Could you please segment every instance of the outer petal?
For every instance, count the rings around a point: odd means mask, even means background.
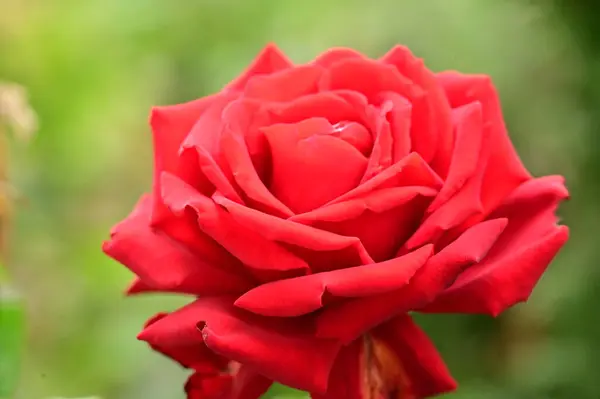
[[[254,271],[272,271],[274,275],[261,273],[255,276],[269,280],[276,277],[282,277],[281,272],[296,274],[304,274],[308,269],[308,265],[301,259],[297,257],[276,243],[256,234],[248,228],[236,222],[230,214],[217,205],[210,199],[195,191],[188,185],[174,176],[165,173],[162,178],[163,198],[166,205],[176,214],[181,214],[187,209],[193,210],[196,214],[198,224],[201,230],[217,242],[233,255]]]
[[[139,338],[154,345],[166,342],[176,341],[180,342],[197,340],[203,337],[206,345],[218,354],[248,366],[262,375],[295,388],[319,392],[325,391],[330,370],[339,350],[339,345],[334,341],[314,338],[307,328],[306,320],[262,318],[234,308],[230,298],[221,297],[217,298],[201,298],[151,325],[140,334]]]
[[[317,57],[316,57],[313,63],[324,67],[329,67],[338,62],[348,59],[365,59],[366,57],[359,52],[349,48],[332,48],[322,53]]]
[[[497,93],[489,77],[482,75],[465,75],[455,72],[444,72],[437,74],[437,79],[444,89],[452,107],[456,108],[472,102],[479,102],[482,106],[484,129],[484,136],[489,137],[490,147],[493,148],[486,166],[481,198],[484,210],[484,215],[488,213],[504,200],[517,186],[531,177],[523,165],[515,151],[506,130]]]
[[[417,102],[414,112],[415,119],[411,132],[412,149],[422,155],[443,178],[447,175],[453,143],[453,138],[450,120],[450,107],[442,89],[436,80],[434,75],[424,64],[422,60],[414,56],[408,48],[403,46],[396,46],[381,58],[382,62],[393,65],[398,69],[401,74],[423,89],[425,96],[423,100]]]
[[[275,123],[297,123],[310,118],[325,118],[332,124],[344,121],[347,122],[365,122],[365,109],[368,101],[361,94],[354,92],[318,92],[320,93],[306,95],[285,103],[269,104],[269,110]]]
[[[140,278],[144,288],[161,291],[172,291],[197,295],[243,292],[252,286],[252,282],[241,275],[229,271],[225,265],[220,265],[205,261],[197,256],[190,250],[161,232],[150,227],[150,216],[152,205],[152,198],[147,196],[142,198],[130,216],[113,229],[110,240],[104,243],[103,248],[104,252],[129,268]]]
[[[354,300],[338,304],[332,304],[322,311],[317,320],[317,335],[329,338],[338,338],[348,343],[370,329],[395,316],[416,309],[420,309],[433,300],[441,292],[452,283],[464,268],[481,261],[496,241],[506,226],[507,219],[496,219],[482,223],[471,228],[456,240],[431,258],[418,272],[407,287],[390,293]]]
[[[409,315],[405,314],[393,319],[375,329],[372,333],[375,345],[374,352],[384,352],[378,358],[385,358],[384,351],[395,357],[398,367],[396,368],[397,374],[389,377],[397,377],[387,383],[393,385],[401,398],[411,399],[418,398],[425,398],[455,390],[457,386],[455,381],[450,374],[443,360],[425,333],[417,326]]]
[[[267,75],[263,75],[257,76],[249,80],[244,90],[244,97],[253,98],[263,101],[270,101],[281,102],[290,101],[303,96],[316,93],[318,82],[323,72],[323,68],[313,65],[305,65],[286,69]]]
[[[419,268],[423,266],[432,253],[432,246],[426,246],[414,252],[401,257],[377,264],[366,265],[283,280],[273,282],[259,286],[249,291],[236,300],[235,305],[239,307],[260,315],[286,317],[297,316],[309,313],[323,307],[325,295],[340,298],[362,297],[385,293],[399,289],[407,284]]]
[[[224,125],[222,114],[228,104],[237,97],[235,93],[220,96],[204,113],[194,125],[182,144],[179,151],[184,170],[179,176],[206,195],[211,195],[215,189],[237,202],[243,202],[238,192],[239,188],[235,186],[232,173],[227,164],[220,147]]]
[[[466,270],[437,300],[429,305],[425,310],[431,312],[488,313],[495,316],[514,304],[527,300],[537,282],[551,261],[568,238],[568,228],[564,226],[557,226],[555,212],[559,202],[568,196],[561,177],[551,176],[528,181],[520,186],[492,216],[505,217],[510,221],[506,230],[483,262]]]
[[[452,118],[456,136],[456,140],[452,154],[452,159],[448,175],[439,194],[432,203],[428,211],[433,212],[452,197],[459,189],[463,187],[469,178],[475,174],[481,150],[483,134],[482,114],[481,103],[474,102],[452,110]]]
[[[187,395],[187,399],[258,399],[265,393],[272,384],[271,380],[255,372],[249,367],[245,365],[240,365],[238,369],[232,374],[210,374],[194,373],[188,380],[185,387]]]
[[[189,368],[205,375],[214,375],[219,374],[228,368],[229,360],[215,353],[205,345],[202,335],[197,332],[190,331],[183,329],[178,330],[181,334],[181,339],[148,341],[150,347],[154,350],[175,361],[185,368]],[[149,328],[156,323],[169,316],[169,313],[159,313],[152,317],[145,323],[144,330]],[[179,326],[174,326],[174,328],[179,328]]]
[[[455,172],[452,168],[448,179],[440,192],[441,200],[436,204],[432,203],[428,209],[429,213],[415,232],[405,244],[404,248],[409,250],[427,243],[436,243],[437,247],[442,247],[461,233],[467,228],[482,220],[485,210],[482,200],[482,186],[486,171],[486,166],[489,161],[490,155],[494,150],[489,136],[483,138],[480,150],[475,153],[476,157],[475,165],[473,167],[473,158],[471,152],[468,157],[463,154],[457,155],[464,163],[452,165],[457,167]],[[468,139],[462,135],[457,138],[456,151],[460,151],[463,145],[467,147],[478,143],[472,136]],[[476,120],[477,113],[464,112],[463,116],[471,115],[471,118],[463,119],[465,126],[477,127]],[[477,106],[469,106],[462,111],[475,110]],[[471,132],[471,136],[478,134],[476,130]],[[471,129],[464,129],[465,134]],[[460,184],[465,180],[465,184]],[[445,241],[440,239],[445,237]]]
[[[365,368],[364,349],[363,342],[359,339],[342,348],[334,364],[328,383],[327,392],[323,393],[311,392],[311,399],[372,399],[373,397],[369,395],[367,384],[365,384]],[[374,398],[380,399],[375,396]]]
[[[331,373],[327,392],[323,394],[311,393],[312,399],[419,399],[455,390],[456,384],[432,343],[408,315],[401,315],[378,327],[366,336],[357,339],[341,350]]]
[[[273,162],[272,177],[270,187],[272,193],[285,204],[296,213],[307,212],[335,199],[358,185],[367,165],[367,159],[353,146],[343,140],[327,135],[334,132],[332,125],[324,119],[318,118],[311,118],[297,124],[278,124],[262,129],[270,145]]]
[[[177,173],[179,169],[179,148],[184,139],[188,134],[200,116],[213,105],[214,101],[219,101],[220,95],[215,95],[206,97],[186,103],[177,105],[153,108],[150,117],[150,124],[152,128],[154,149],[154,192],[160,192],[160,174],[165,171],[172,173]],[[161,203],[159,196],[155,196],[155,203],[152,218],[156,221],[168,216],[168,212]]]
[[[417,99],[423,96],[423,91],[417,87],[408,79],[400,74],[396,68],[370,59],[351,58],[345,59],[332,65],[323,76],[320,86],[322,90],[352,90],[357,91],[365,95],[372,103],[376,102],[377,97],[381,92],[388,91],[394,91],[405,96],[410,100]]]
[[[228,90],[242,90],[250,79],[259,75],[266,75],[285,69],[292,67],[293,63],[278,49],[276,45],[271,43],[266,46],[258,55],[249,67],[237,78],[228,84],[225,89]]]

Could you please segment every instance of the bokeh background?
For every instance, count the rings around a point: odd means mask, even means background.
[[[24,85],[41,126],[30,144],[11,139],[10,181],[19,191],[6,260],[12,286],[21,294],[26,323],[16,399],[99,397],[103,399],[180,399],[186,372],[134,339],[143,322],[157,311],[171,309],[183,300],[169,297],[123,298],[122,291],[132,277],[127,270],[101,254],[100,247],[112,225],[127,214],[139,195],[150,188],[152,158],[147,117],[151,105],[184,102],[218,90],[243,69],[266,42],[274,41],[296,62],[305,62],[330,46],[351,46],[376,58],[397,43],[406,44],[434,70],[454,69],[491,75],[498,86],[511,135],[528,168],[535,174],[564,174],[573,197],[560,214],[572,230],[572,238],[542,279],[530,301],[497,318],[426,315],[417,319],[433,338],[459,382],[459,392],[447,396],[456,399],[600,399],[600,277],[598,236],[600,180],[600,25],[595,22],[600,9],[596,1],[570,0],[541,1],[501,0],[363,0],[244,1],[210,0],[0,0],[0,80]],[[21,347],[10,340],[11,322],[6,313],[0,319],[0,357],[6,366]],[[294,397],[299,394],[277,388],[270,394]]]

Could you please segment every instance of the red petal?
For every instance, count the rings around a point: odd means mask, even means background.
[[[356,258],[360,259],[363,264],[373,263],[371,259],[358,238],[342,236],[284,219],[279,218],[263,213],[233,202],[216,194],[212,199],[227,210],[234,220],[252,230],[254,234],[259,234],[268,240],[289,244],[318,252],[337,251],[345,249],[354,250]]]
[[[439,179],[418,154],[414,153],[358,187],[335,199],[327,205],[313,211],[291,217],[291,220],[307,224],[342,235],[358,237],[373,259],[380,261],[388,259],[394,255],[402,243],[414,232],[429,202],[429,198],[436,193],[435,189],[441,185]]]
[[[163,196],[164,203],[176,214],[181,214],[188,208],[192,209],[197,215],[197,219],[200,229],[246,265],[256,270],[289,271],[303,273],[308,269],[308,265],[301,259],[295,256],[276,243],[258,235],[247,227],[240,224],[226,211],[217,205],[210,199],[197,192],[191,187],[176,177],[165,173],[162,178]]]
[[[145,283],[138,277],[136,276],[133,281],[132,281],[128,287],[125,292],[126,295],[134,295],[153,291],[153,288]]]
[[[448,181],[442,189],[447,188],[445,193],[440,192],[443,202],[431,213],[426,217],[417,230],[403,246],[407,251],[427,243],[436,243],[437,247],[442,247],[466,229],[482,220],[485,209],[482,200],[482,186],[487,164],[489,160],[490,154],[493,150],[489,136],[482,139],[481,150],[474,153],[477,159],[474,166],[471,156],[462,158],[466,162],[455,172],[451,170]],[[469,144],[474,144],[477,140],[466,140]],[[465,141],[461,136],[457,146]],[[455,191],[448,200],[449,192]],[[467,173],[472,171],[474,173],[467,177]],[[461,185],[462,179],[466,179],[465,183]],[[429,209],[431,212],[432,205]]]
[[[442,359],[431,342],[422,330],[412,321],[411,317],[405,314],[397,317],[371,331],[367,337],[357,339],[341,350],[332,370],[326,394],[311,393],[312,399],[382,399],[387,398],[410,399],[419,399],[451,391],[456,388],[456,383],[448,371]]]
[[[411,138],[410,134],[411,124],[412,105],[405,97],[393,92],[386,92],[381,94],[381,106],[387,116],[393,139],[392,150],[392,154],[393,162],[398,162],[409,154],[411,150]]]
[[[304,65],[287,69],[267,75],[260,75],[249,80],[244,91],[244,97],[253,98],[264,101],[286,102],[317,92],[317,84],[323,72],[323,68],[313,65]]]
[[[198,373],[193,374],[188,380],[185,387],[188,399],[258,399],[267,391],[272,384],[271,380],[255,372],[249,367],[241,364],[239,368],[233,375],[225,374],[209,375]]]
[[[291,279],[281,280],[259,286],[249,291],[236,300],[235,305],[258,314],[269,316],[287,317],[303,315],[322,308],[325,295],[334,297],[345,298],[362,297],[381,294],[398,289],[406,285],[418,269],[425,263],[432,253],[432,246],[427,246],[401,257],[384,262],[309,275]]]
[[[457,108],[452,111],[452,118],[456,137],[456,141],[452,155],[452,160],[448,174],[443,186],[439,193],[430,206],[428,212],[433,212],[452,197],[460,188],[464,186],[468,179],[475,174],[481,149],[483,132],[481,103],[474,102],[467,105]]]
[[[199,331],[193,331],[181,325],[171,325],[169,332],[173,334],[178,334],[177,339],[151,340],[147,340],[152,349],[168,357],[177,362],[183,367],[193,369],[204,374],[218,374],[227,367],[229,360],[222,357],[214,352],[205,345],[202,335]],[[149,329],[153,331],[153,327],[155,323],[159,323],[167,317],[169,317],[169,313],[159,313],[148,320],[145,325],[142,335]]]
[[[362,196],[378,189],[398,187],[417,186],[429,187],[438,189],[444,184],[439,177],[417,153],[412,153],[404,158],[373,178],[365,182],[354,189],[330,202],[333,203],[338,203]]]
[[[372,121],[375,138],[371,153],[366,170],[361,180],[361,184],[369,180],[391,165],[393,161],[393,153],[394,139],[388,122],[386,118],[386,114],[391,111],[392,107],[391,103],[386,103],[382,109],[370,106],[367,109],[369,117]]]
[[[273,194],[295,212],[305,212],[316,208],[336,198],[357,186],[366,168],[367,160],[356,148],[344,141],[328,135],[333,132],[333,127],[327,120],[319,118],[311,118],[296,124],[278,124],[262,129],[270,145],[273,163],[273,168],[270,189]],[[341,169],[338,165],[345,165]]]
[[[514,304],[527,300],[537,282],[549,264],[568,238],[568,227],[556,225],[556,217],[554,213],[559,202],[568,196],[561,177],[551,176],[532,180],[521,185],[493,215],[495,217],[505,217],[509,219],[509,223],[505,231],[483,262],[466,270],[444,294],[426,308],[428,312],[487,313],[495,316]]]
[[[224,122],[221,116],[226,107],[235,97],[234,95],[224,95],[214,102],[198,120],[182,144],[180,151],[181,163],[184,170],[178,176],[184,175],[183,180],[198,188],[203,194],[210,195],[216,189],[228,197],[238,202],[242,202],[234,183],[233,177],[220,148]],[[187,180],[185,176],[191,176]]]
[[[144,288],[149,288],[160,291],[170,291],[200,295],[205,295],[242,292],[252,286],[250,281],[218,265],[203,260],[185,247],[159,231],[150,228],[151,197],[143,197],[129,217],[115,227],[111,233],[111,239],[103,244],[104,252],[130,269],[141,279]]]
[[[415,57],[408,48],[401,46],[396,46],[380,59],[384,63],[394,65],[400,73],[422,89],[425,94],[424,99],[416,102],[414,98],[408,98],[413,102],[414,108],[413,115],[413,123],[411,131],[412,150],[421,154],[426,161],[430,162],[436,172],[445,177],[449,167],[453,142],[452,130],[450,120],[450,107],[444,93],[432,72],[426,67],[421,59]]]
[[[506,130],[497,93],[489,77],[484,75],[465,75],[455,72],[444,72],[437,75],[437,79],[444,89],[452,107],[456,108],[474,102],[480,102],[482,107],[484,130],[483,134],[492,149],[485,171],[481,199],[484,210],[484,215],[488,213],[504,200],[518,185],[530,178],[530,176],[515,151]]]
[[[352,49],[346,48],[331,48],[318,56],[313,62],[314,64],[319,65],[325,67],[329,67],[338,62],[348,59],[363,59],[367,58],[360,53]]]
[[[452,283],[464,268],[480,261],[498,238],[506,226],[506,219],[497,219],[484,222],[469,229],[455,241],[431,258],[416,274],[407,287],[390,293],[349,301],[338,304],[332,304],[323,310],[317,320],[318,336],[330,338],[338,338],[348,343],[368,330],[397,315],[412,310],[421,308],[430,302],[450,284]]]
[[[256,101],[246,100],[238,100],[231,103],[224,112],[223,117],[226,123],[221,143],[223,151],[236,182],[250,201],[245,201],[248,205],[265,212],[287,217],[294,213],[268,190],[256,169],[256,164],[259,163],[264,166],[268,152],[268,144],[262,133],[258,136],[249,137],[249,133],[256,134],[252,131],[263,124],[255,121],[256,118],[265,117],[265,113],[260,114],[260,106]],[[253,151],[255,159],[250,155]]]
[[[140,334],[139,338],[154,345],[169,342],[192,343],[204,336],[204,342],[209,348],[227,358],[241,363],[269,378],[298,389],[321,392],[326,390],[328,376],[340,346],[335,341],[314,338],[308,329],[310,325],[303,319],[279,319],[258,317],[233,307],[230,299],[224,297],[199,299],[151,325]]]
[[[336,63],[331,66],[323,76],[320,87],[323,91],[340,90],[352,90],[357,91],[365,95],[372,103],[376,102],[376,98],[382,91],[393,91],[405,96],[410,100],[416,99],[423,95],[423,92],[408,79],[400,74],[396,68],[373,60],[367,59],[351,58]]]
[[[364,369],[364,357],[363,344],[361,340],[357,340],[342,348],[339,353],[332,369],[326,394],[311,392],[311,399],[373,399],[365,397]]]
[[[405,314],[395,318],[375,329],[372,333],[375,340],[387,346],[400,362],[402,376],[397,386],[400,394],[399,398],[415,399],[428,397],[456,390],[457,385],[448,370],[443,360],[432,343],[427,336],[414,322],[410,316]]]
[[[328,205],[314,211],[291,218],[302,223],[310,224],[318,228],[347,236],[358,237],[372,258],[378,261],[390,259],[397,251],[400,245],[413,233],[429,202],[429,198],[436,194],[436,190],[426,187],[412,186],[377,190],[362,197],[349,200],[344,202]]]
[[[159,176],[164,171],[172,173],[177,173],[179,166],[179,149],[181,144],[192,128],[200,116],[210,108],[215,101],[219,101],[221,95],[215,95],[206,97],[186,103],[177,105],[153,108],[150,117],[150,124],[152,128],[154,151],[154,192],[160,192],[160,185]],[[168,212],[160,202],[160,196],[155,196],[155,202],[152,218],[157,221],[165,217]]]
[[[279,50],[275,44],[268,44],[258,55],[252,63],[241,75],[226,86],[226,89],[233,90],[243,90],[249,80],[254,77],[260,75],[270,74],[293,66],[293,63]]]
[[[321,92],[319,93],[311,94],[298,98],[286,103],[269,104],[269,112],[273,115],[274,123],[297,123],[310,118],[326,118],[329,122],[333,124],[344,121],[359,122],[365,122],[364,117],[366,101],[359,93],[351,93]],[[364,99],[364,105],[360,102]]]

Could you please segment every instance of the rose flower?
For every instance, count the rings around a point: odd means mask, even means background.
[[[155,159],[153,193],[143,196],[131,214],[114,228],[103,250],[137,275],[128,293],[165,292],[191,295],[191,303],[171,313],[155,315],[137,337],[194,372],[185,387],[189,399],[256,399],[275,381],[310,393],[314,399],[422,398],[452,390],[457,386],[431,342],[412,320],[409,312],[496,314],[527,298],[549,263],[568,238],[568,227],[558,225],[555,210],[568,193],[560,176],[533,178],[524,167],[509,140],[496,91],[489,77],[451,72],[433,73],[405,47],[398,46],[376,61],[350,49],[331,49],[307,64],[295,65],[274,46],[267,46],[246,71],[218,93],[179,105],[153,108],[151,115]]]

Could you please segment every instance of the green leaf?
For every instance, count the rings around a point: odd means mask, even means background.
[[[20,360],[22,352],[22,342],[24,326],[24,314],[21,302],[14,291],[3,281],[3,277],[0,281],[0,398],[9,398],[14,392],[16,388],[20,369]]]
[[[274,384],[270,390],[265,394],[264,398],[275,399],[302,399],[309,398],[308,394],[305,392],[297,390],[278,384]]]

